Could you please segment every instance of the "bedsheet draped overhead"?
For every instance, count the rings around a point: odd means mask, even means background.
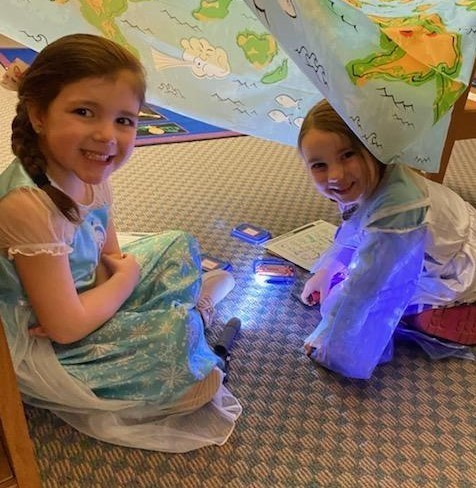
[[[476,0],[134,0],[2,0],[0,32],[37,51],[58,37],[72,32],[88,32],[103,35],[124,44],[139,56],[147,69],[149,81],[148,101],[218,126],[295,146],[302,119],[310,107],[320,99],[327,98],[375,155],[384,162],[402,162],[430,172],[437,171],[453,104],[469,84],[476,53]]]

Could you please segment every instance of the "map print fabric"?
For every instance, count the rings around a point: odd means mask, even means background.
[[[55,39],[69,33],[86,32],[102,35],[125,45],[141,59],[148,72],[148,101],[152,103],[217,126],[294,146],[303,117],[316,102],[326,97],[375,156],[386,163],[400,162],[430,172],[437,172],[453,104],[469,85],[476,54],[476,0],[209,0],[3,0],[0,32],[32,49],[38,51]]]

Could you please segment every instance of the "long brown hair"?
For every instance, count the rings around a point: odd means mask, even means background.
[[[72,222],[79,222],[80,218],[77,205],[69,196],[52,185],[46,174],[47,162],[39,147],[37,135],[29,119],[28,106],[35,106],[44,113],[65,86],[88,77],[115,77],[121,70],[128,70],[136,75],[136,86],[133,87],[141,103],[144,102],[146,86],[144,68],[138,59],[122,46],[105,38],[89,34],[73,34],[62,37],[50,44],[40,52],[31,65],[25,72],[20,81],[18,93],[19,100],[16,109],[16,115],[12,123],[12,149],[31,178],[42,190],[46,192],[63,214]]]

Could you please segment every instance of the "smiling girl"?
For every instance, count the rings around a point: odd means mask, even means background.
[[[124,253],[120,250],[111,214],[110,175],[126,163],[134,147],[138,115],[145,96],[145,74],[139,61],[123,47],[104,38],[83,33],[60,38],[42,50],[20,80],[17,113],[12,125],[12,149],[17,157],[0,176],[0,315],[5,328],[21,390],[27,403],[50,409],[83,432],[106,441],[136,447],[169,451],[184,451],[212,443],[225,443],[242,408],[221,384],[222,375],[217,366],[219,360],[205,341],[204,326],[210,322],[214,305],[232,289],[235,281],[229,273],[221,271],[202,274],[198,242],[185,232],[171,231],[138,240]]]
[[[476,344],[476,254],[476,210],[447,187],[428,180],[406,166],[380,163],[365,147],[327,101],[321,101],[307,114],[300,131],[298,146],[310,177],[319,193],[338,203],[344,221],[337,231],[333,245],[313,266],[313,275],[305,284],[301,296],[303,302],[310,305],[320,301],[322,320],[305,342],[305,350],[308,355],[328,368],[349,377],[369,378],[378,363],[389,357],[393,334],[400,321],[429,335],[463,344]]]

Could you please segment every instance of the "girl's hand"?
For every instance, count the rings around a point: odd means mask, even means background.
[[[308,343],[305,343],[304,346],[304,351],[306,355],[306,356],[311,357],[313,353],[314,353],[316,348]]]
[[[116,256],[102,255],[105,270],[110,273],[109,279],[99,285],[78,293],[75,285],[67,255],[52,256],[47,254],[40,254],[33,256],[15,255],[15,264],[22,283],[36,317],[37,322],[30,333],[35,337],[47,337],[51,340],[60,344],[68,344],[80,340],[100,327],[116,313],[131,294],[139,281],[140,268],[133,256],[123,256],[119,252]]]
[[[49,337],[44,328],[40,325],[36,325],[33,327],[28,329],[28,332],[30,336],[41,338],[49,338]]]
[[[303,303],[311,306],[323,302],[328,295],[331,288],[338,282],[343,280],[347,273],[345,265],[342,262],[335,260],[331,267],[319,269],[306,283],[301,294],[301,299]]]
[[[307,357],[318,362],[324,361],[325,355],[325,350],[322,337],[321,337],[308,342],[305,342],[304,347],[304,351]]]
[[[135,258],[132,254],[112,255],[107,254],[103,254],[101,258],[102,261],[108,270],[111,276],[117,274],[123,274],[127,276],[135,286],[139,282],[140,276],[140,267]]]
[[[98,286],[107,281],[110,277],[111,276],[109,271],[101,257],[101,259],[96,268],[95,275],[96,273],[95,286]]]
[[[312,306],[324,300],[329,293],[330,285],[333,274],[327,270],[321,269],[316,272],[305,284],[301,296],[302,302],[310,306]]]

